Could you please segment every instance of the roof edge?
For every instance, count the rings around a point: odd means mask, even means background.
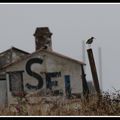
[[[0,53],[0,55],[3,54],[8,51],[13,49],[21,52],[26,54],[30,54],[30,53],[20,49],[13,46],[12,47]]]
[[[51,54],[54,54],[60,57],[68,59],[78,63],[79,64],[86,65],[84,62],[80,61],[77,60],[72,58],[59,53],[52,51],[45,50],[41,49],[38,50],[32,53],[27,55],[28,56],[24,56],[20,59],[14,62],[10,63],[6,65],[1,68],[0,69],[1,70],[2,70],[14,64],[21,62],[21,61],[26,59],[30,57],[35,54],[39,53],[40,51],[47,52]]]

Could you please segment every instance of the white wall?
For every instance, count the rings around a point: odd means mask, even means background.
[[[30,83],[32,85],[37,85],[38,82],[37,82],[36,78],[32,77],[31,76],[27,74],[25,67],[28,60],[32,58],[41,58],[43,59],[43,63],[42,64],[36,63],[31,66],[32,70],[35,72],[41,75],[43,79],[44,83],[44,84],[41,90],[45,92],[46,92],[46,85],[45,74],[40,74],[42,72],[61,72],[61,77],[53,78],[51,79],[55,80],[54,79],[58,81],[58,88],[63,90],[64,96],[65,94],[65,89],[64,76],[66,75],[70,75],[71,85],[72,91],[70,92],[75,93],[82,93],[82,80],[81,76],[82,74],[81,69],[81,65],[76,62],[57,56],[44,52],[40,52],[42,53],[37,53],[33,55],[27,59],[17,63],[11,66],[6,69],[7,72],[14,71],[24,70],[23,75],[24,90],[27,92],[32,92],[35,90],[29,90],[26,86],[25,87],[26,83]],[[9,98],[12,99],[11,93],[10,92],[8,88],[9,94]],[[9,81],[9,77],[7,77],[8,82]]]

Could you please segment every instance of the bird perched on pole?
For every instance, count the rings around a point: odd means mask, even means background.
[[[86,44],[92,44],[93,40],[94,39],[96,38],[92,37],[90,38],[86,41]]]
[[[95,37],[93,37],[89,38],[86,42],[87,45],[88,43],[88,47],[91,47],[91,45],[93,41],[94,38],[95,40]]]

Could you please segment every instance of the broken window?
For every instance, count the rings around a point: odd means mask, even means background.
[[[13,96],[20,95],[18,94],[23,93],[24,89],[23,91],[23,71],[17,71],[13,72],[10,72],[9,74],[9,78],[10,82],[9,80],[10,84],[10,91],[11,91]]]

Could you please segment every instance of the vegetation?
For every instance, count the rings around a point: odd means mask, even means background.
[[[41,115],[48,116],[67,116],[65,115],[70,116],[92,116],[90,115],[97,116],[119,116],[120,114],[120,96],[119,92],[115,91],[117,92],[110,94],[107,92],[103,93],[102,97],[99,100],[98,96],[94,95],[89,95],[87,99],[78,99],[76,98],[66,99],[62,97],[40,97],[40,96],[36,94],[20,96],[16,97],[16,104],[11,105],[8,107],[0,110],[0,115],[5,115],[3,116],[11,115],[15,115],[19,116],[20,115],[24,116],[35,115],[39,116],[37,115],[43,116]]]

